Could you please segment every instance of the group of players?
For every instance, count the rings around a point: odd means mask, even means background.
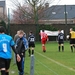
[[[68,34],[66,38],[69,40],[70,44],[71,52],[74,52],[75,48],[75,32],[71,27],[70,29],[69,36]],[[57,43],[58,41],[58,50],[60,53],[61,49],[63,53],[64,51],[64,33],[61,32],[61,30],[58,30]],[[42,32],[40,34],[41,38],[42,48],[43,52],[46,52],[46,47],[45,46],[47,39],[48,41],[48,36],[47,35],[44,31],[43,29]]]
[[[29,36],[27,40],[26,37],[26,36],[23,30],[19,30],[15,36],[14,38],[16,40],[13,40],[13,38],[9,35],[6,34],[5,29],[3,26],[0,26],[0,69],[1,75],[9,75],[10,62],[11,62],[12,55],[11,52],[12,54],[11,47],[13,51],[14,51],[16,60],[17,68],[18,66],[19,75],[24,75],[24,59],[26,50],[28,49],[29,53],[29,57],[31,55],[34,55],[35,39],[35,38],[31,30],[29,33]]]
[[[69,36],[68,34],[66,37],[69,41],[70,43],[71,52],[74,52],[75,48],[75,30],[74,32],[72,28],[70,28]],[[60,31],[62,30],[59,30],[58,37],[58,52],[59,50],[59,53],[62,46],[62,51],[64,51],[64,34]]]
[[[14,38],[14,41],[13,38],[9,35],[5,34],[5,30],[4,27],[0,26],[0,67],[1,75],[9,75],[9,69],[12,56],[11,53],[12,53],[11,50],[12,47],[12,51],[13,50],[15,54],[16,62],[19,72],[19,75],[24,75],[24,63],[25,53],[28,48],[29,56],[34,55],[35,41],[35,37],[33,33],[32,32],[31,30],[29,33],[28,39],[27,40],[26,35],[24,31],[22,30],[17,31],[17,33]],[[62,46],[62,51],[64,51],[64,34],[60,31],[62,30],[59,30],[58,37],[58,51],[60,52]],[[75,48],[75,30],[74,32],[72,28],[70,28],[70,33],[68,37],[66,38],[70,40],[71,51],[73,52],[74,49],[72,48]],[[47,39],[48,41],[48,36],[44,31],[43,29],[42,32],[39,33],[39,34],[41,37],[42,48],[43,52],[46,52],[46,47],[45,46]]]

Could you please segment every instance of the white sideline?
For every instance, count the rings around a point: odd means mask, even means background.
[[[44,57],[49,60],[57,64],[70,70],[75,72],[75,70],[72,68],[60,63],[44,55],[36,51],[35,52],[43,57]]]

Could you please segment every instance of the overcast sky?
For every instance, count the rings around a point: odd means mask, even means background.
[[[48,0],[46,1],[50,2],[51,7],[53,5],[75,5],[75,0]],[[10,3],[11,0],[6,0],[7,7],[10,7],[8,8],[12,7]],[[21,2],[24,0],[19,0]],[[51,1],[52,1],[52,2],[51,3]]]
[[[75,5],[75,0],[44,0],[50,3],[50,6],[55,5]],[[12,6],[10,2],[12,1],[10,0],[6,0],[6,5],[7,9],[10,8],[10,14],[11,12],[13,7]],[[18,0],[20,3],[24,0]],[[18,1],[16,0],[14,0],[16,1]],[[1,1],[2,0],[0,0],[0,1]],[[51,1],[52,1],[52,2],[51,3]],[[8,11],[7,10],[7,12],[8,12]]]

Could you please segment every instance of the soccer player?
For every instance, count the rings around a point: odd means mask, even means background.
[[[48,38],[47,34],[44,32],[44,31],[43,29],[41,33],[40,31],[41,40],[43,52],[46,52],[46,48],[45,45]]]
[[[19,62],[16,61],[19,72],[19,75],[24,75],[24,63],[25,53],[28,48],[28,42],[26,38],[24,36],[24,31],[23,30],[19,30],[18,36],[20,37],[18,39],[17,37],[16,44],[16,49],[18,52],[21,58],[21,61]]]
[[[31,30],[29,33],[28,41],[29,47],[28,53],[29,51],[29,56],[34,54],[35,42],[35,37],[32,32]]]
[[[0,26],[0,67],[1,75],[9,75],[9,69],[12,55],[11,47],[15,53],[17,58],[17,61],[18,63],[21,59],[18,53],[15,49],[15,44],[11,36],[10,36],[6,34],[5,35],[5,31],[4,27]]]
[[[57,31],[59,32],[58,35],[58,47],[59,53],[61,48],[62,46],[62,51],[64,51],[64,34],[60,31],[62,30]]]
[[[70,32],[69,37],[70,42],[71,52],[73,52],[73,47],[75,50],[75,30],[74,32],[72,28],[70,28]]]

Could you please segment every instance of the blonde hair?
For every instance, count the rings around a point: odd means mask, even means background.
[[[17,34],[23,34],[24,36],[24,31],[23,30],[19,30],[19,33]]]

